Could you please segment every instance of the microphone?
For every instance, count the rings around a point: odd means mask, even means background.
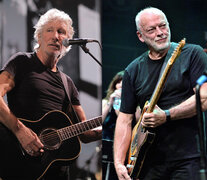
[[[70,46],[71,45],[83,45],[87,43],[94,42],[98,42],[96,40],[88,39],[64,39],[62,42],[62,44],[66,47]]]
[[[200,87],[203,83],[207,82],[207,72],[204,72],[203,75],[200,76],[196,82],[198,82],[196,83],[200,85]]]

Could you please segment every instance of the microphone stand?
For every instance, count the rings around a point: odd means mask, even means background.
[[[197,115],[198,123],[199,135],[200,151],[200,180],[205,180],[207,179],[206,176],[207,178],[206,169],[206,151],[204,134],[204,128],[203,115],[201,107],[200,94],[200,86],[198,83],[196,86],[196,105]]]
[[[89,54],[102,68],[102,64],[91,54],[89,50],[86,46],[86,42],[85,44],[79,46],[83,49],[84,52]]]

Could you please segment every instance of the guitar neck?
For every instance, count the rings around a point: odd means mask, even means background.
[[[180,42],[174,51],[172,55],[168,61],[166,66],[157,85],[153,94],[151,98],[149,106],[147,110],[148,113],[152,112],[160,96],[165,83],[169,74],[171,69],[177,58],[180,54],[182,49],[185,44],[185,39],[181,40]]]
[[[73,137],[77,136],[87,131],[95,128],[102,125],[102,117],[101,116],[82,122],[69,126],[62,128],[58,130],[57,131],[62,141],[66,140]]]
[[[160,96],[165,83],[167,79],[168,75],[169,74],[173,64],[167,63],[167,64],[163,73],[159,81],[153,94],[150,102],[149,107],[147,110],[148,113],[153,111],[154,108],[157,103],[158,100]]]

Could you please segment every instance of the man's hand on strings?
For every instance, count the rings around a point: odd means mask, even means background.
[[[37,135],[30,129],[25,126],[21,123],[19,130],[15,133],[15,134],[24,150],[26,151],[26,153],[32,156],[37,156],[42,155],[40,154],[44,152],[43,147],[43,145]]]
[[[166,122],[166,117],[165,112],[156,105],[153,111],[154,112],[149,113],[145,112],[143,115],[142,121],[141,123],[143,127],[154,128],[163,124]],[[148,108],[147,105],[146,108]]]

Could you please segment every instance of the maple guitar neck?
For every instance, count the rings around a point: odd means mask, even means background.
[[[159,81],[156,87],[149,103],[150,103],[148,108],[146,112],[150,113],[151,112],[152,112],[160,96],[165,83],[170,72],[173,66],[173,65],[180,54],[181,52],[182,47],[185,45],[185,39],[183,39],[179,44],[174,51],[172,55],[168,61]]]

